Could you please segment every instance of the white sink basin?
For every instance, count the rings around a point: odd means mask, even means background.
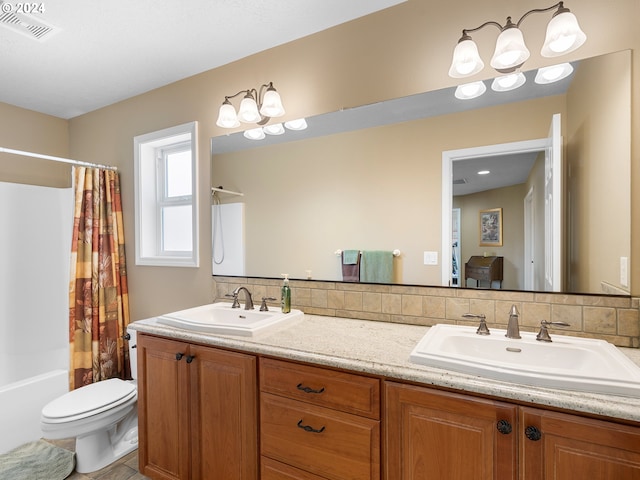
[[[238,308],[231,308],[232,303],[218,302],[171,313],[157,317],[158,323],[200,332],[246,336],[250,336],[302,319],[304,315],[302,311],[293,309],[288,313],[282,313],[281,309],[271,307],[267,312],[259,311],[257,306],[254,310],[244,310],[244,307]]]
[[[536,341],[534,333],[520,332],[522,339],[510,339],[505,337],[506,330],[491,329],[491,336],[476,335],[476,327],[472,327],[438,324],[430,329],[415,347],[410,356],[410,362],[501,380],[543,387],[630,396],[640,396],[640,368],[614,346],[606,341],[551,334],[553,343]]]

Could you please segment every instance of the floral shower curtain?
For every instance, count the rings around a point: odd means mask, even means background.
[[[69,333],[70,337],[70,390],[108,378],[130,378],[130,369],[127,345],[123,337],[129,322],[129,311],[119,174],[115,171],[96,168],[74,167],[75,206],[71,256]]]

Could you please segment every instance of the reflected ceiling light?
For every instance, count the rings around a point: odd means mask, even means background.
[[[573,67],[569,62],[561,64],[545,67],[539,69],[534,80],[538,84],[548,84],[556,82],[561,80],[569,76],[573,71]]]
[[[218,118],[215,124],[223,128],[234,128],[240,126],[240,122],[262,125],[266,124],[271,118],[283,116],[285,112],[280,96],[274,87],[272,82],[260,86],[259,90],[254,89],[242,90],[235,94],[230,96],[226,96],[219,110]],[[237,113],[230,100],[242,94],[244,94]]]
[[[530,57],[530,52],[526,46],[520,26],[523,20],[532,13],[538,13],[547,12],[557,8],[548,24],[544,43],[541,50],[541,55],[545,57],[554,57],[574,51],[585,42],[586,36],[579,26],[576,17],[562,4],[565,2],[559,2],[551,7],[531,10],[527,12],[514,24],[509,16],[504,26],[494,21],[488,21],[473,29],[463,29],[462,36],[455,47],[451,66],[449,70],[449,76],[456,78],[463,78],[476,74],[484,68],[484,64],[478,53],[477,46],[469,34],[490,25],[497,27],[500,31],[490,65],[499,72],[506,74],[515,72]]]
[[[486,175],[490,174],[490,171],[488,170],[482,170],[477,172],[478,175]]]
[[[258,127],[253,129],[247,130],[243,132],[243,136],[248,139],[253,140],[261,140],[265,138],[265,134],[262,128]]]
[[[482,95],[486,90],[485,84],[481,81],[474,82],[460,85],[456,88],[455,97],[459,99],[464,100],[476,98]]]
[[[306,129],[308,125],[305,118],[301,118],[299,119],[292,120],[284,123],[285,127],[290,130],[298,131]]]
[[[526,77],[522,72],[518,72],[501,76],[494,79],[491,86],[492,90],[499,92],[504,92],[516,89],[523,85],[526,81]]]
[[[277,124],[273,124],[262,127],[264,133],[271,135],[281,135],[285,133],[285,130],[282,123],[275,123]]]

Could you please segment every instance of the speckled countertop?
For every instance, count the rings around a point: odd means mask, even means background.
[[[154,318],[135,322],[130,325],[137,331],[197,343],[228,348],[255,354],[261,354],[382,376],[391,379],[404,380],[480,394],[537,405],[555,407],[614,418],[640,422],[640,398],[585,393],[566,390],[556,390],[494,380],[416,364],[409,362],[410,352],[430,327],[310,315],[305,315],[303,319],[277,329],[247,337],[201,333],[159,324]],[[620,348],[622,352],[640,366],[640,349]]]

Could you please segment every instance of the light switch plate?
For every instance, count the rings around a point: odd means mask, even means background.
[[[424,264],[427,265],[438,265],[438,252],[436,251],[425,251],[424,254]]]

